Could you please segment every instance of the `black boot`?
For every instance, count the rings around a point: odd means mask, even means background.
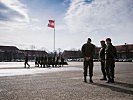
[[[111,83],[116,83],[114,81],[114,77],[112,80],[111,78]]]
[[[84,82],[87,83],[87,80],[85,75],[84,78]]]
[[[105,83],[111,83],[111,78],[108,78],[108,81]]]
[[[93,83],[92,77],[90,77],[90,83]]]

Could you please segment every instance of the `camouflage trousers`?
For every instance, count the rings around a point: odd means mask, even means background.
[[[88,66],[89,68],[89,76],[92,77],[93,75],[93,67],[94,63],[93,65],[93,60],[88,60],[90,61],[84,61],[84,76],[87,76],[88,70]]]
[[[105,67],[108,80],[110,80],[114,79],[114,73],[115,63],[114,59],[109,59],[105,61]]]

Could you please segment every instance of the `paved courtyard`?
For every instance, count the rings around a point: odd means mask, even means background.
[[[23,67],[23,62],[0,62],[0,100],[133,100],[133,62],[120,62],[116,63],[115,73],[115,78],[116,82],[112,84],[109,84],[104,81],[99,80],[102,76],[100,68],[100,63],[98,62],[97,61],[94,65],[94,74],[93,79],[94,83],[90,84],[89,82],[84,84],[83,79],[83,73],[82,62],[69,62],[69,65],[63,67],[57,68],[36,68],[34,67],[34,63],[30,62],[31,66],[30,70],[29,68],[25,69]],[[89,81],[89,76],[88,79]]]

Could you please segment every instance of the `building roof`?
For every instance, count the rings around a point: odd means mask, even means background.
[[[17,47],[13,46],[1,46],[0,44],[0,51],[14,51],[19,50]]]
[[[25,53],[31,54],[32,52],[32,54],[35,53],[42,53],[49,54],[45,51],[37,50],[19,50]]]

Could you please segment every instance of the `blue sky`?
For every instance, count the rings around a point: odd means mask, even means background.
[[[112,38],[113,45],[121,45],[125,43],[132,44],[133,42],[133,29],[132,31],[133,23],[133,18],[132,20],[133,12],[133,0],[0,0],[0,45],[11,45],[16,46],[21,49],[35,49],[51,51],[53,50],[53,35],[54,37],[53,29],[47,27],[48,21],[50,19],[54,19],[56,24],[55,28],[56,38],[56,51],[59,47],[63,50],[69,50],[74,48],[79,50],[86,41],[88,37],[92,38],[92,42],[97,46],[100,46],[99,40],[104,40],[108,37]]]

